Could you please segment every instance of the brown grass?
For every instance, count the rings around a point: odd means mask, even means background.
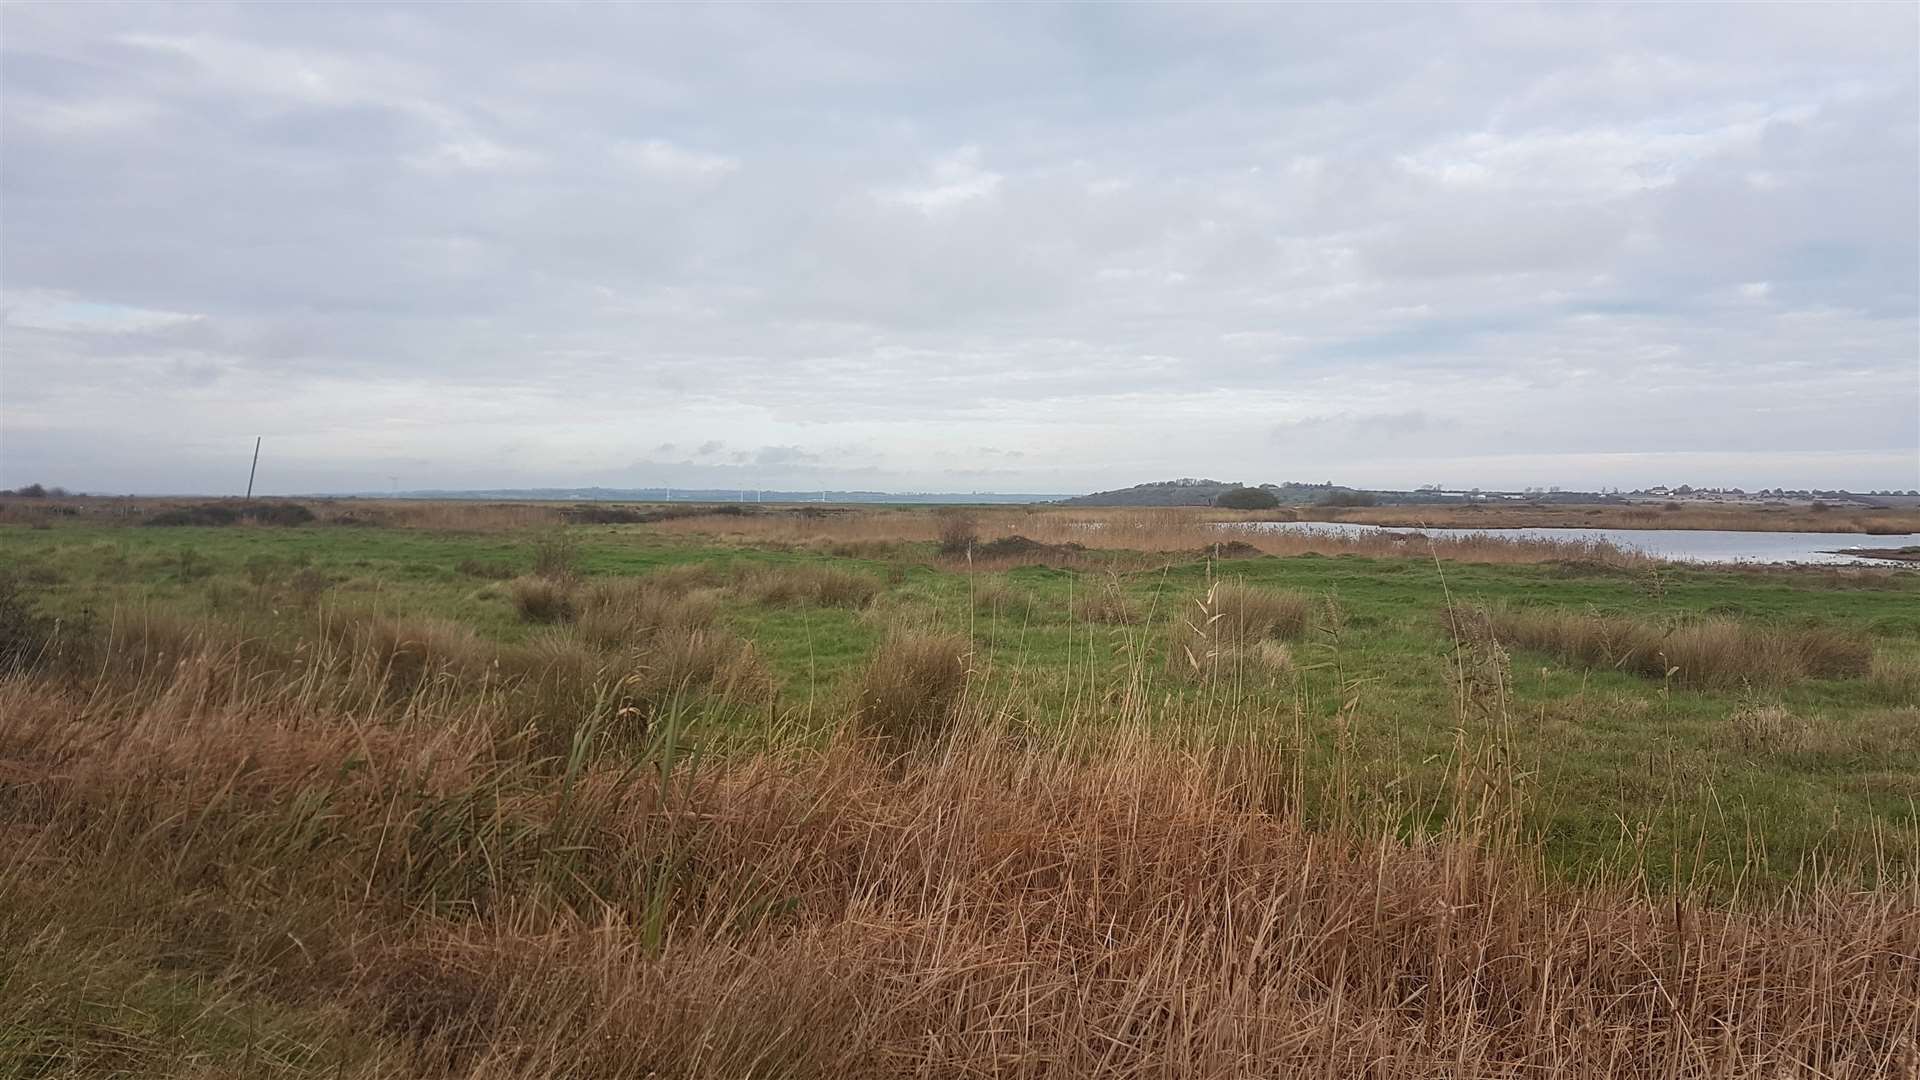
[[[1173,641],[1168,658],[1173,670],[1185,676],[1207,680],[1284,675],[1294,670],[1290,650],[1268,648],[1284,639],[1298,639],[1307,633],[1318,613],[1330,610],[1327,603],[1302,592],[1257,587],[1235,578],[1215,581],[1201,598],[1168,628]]]
[[[522,576],[511,581],[508,586],[511,601],[523,621],[545,624],[567,621],[573,618],[575,611],[572,587],[566,582],[545,576]]]
[[[1874,655],[1869,676],[1871,686],[1882,699],[1894,704],[1920,707],[1920,655],[1912,653],[1897,653],[1881,650]]]
[[[1079,622],[1113,625],[1128,625],[1140,622],[1144,615],[1139,606],[1127,593],[1118,574],[1108,573],[1098,584],[1075,593],[1071,601],[1070,611],[1073,618]]]
[[[0,1048],[33,1073],[279,1077],[1009,1077],[1868,1077],[1908,1075],[1920,1062],[1920,900],[1905,883],[1866,892],[1808,875],[1775,897],[1728,904],[1647,892],[1630,880],[1555,885],[1485,809],[1462,812],[1435,834],[1404,840],[1351,828],[1316,832],[1245,785],[1286,770],[1278,744],[1260,739],[1175,746],[1131,732],[1025,747],[968,736],[938,754],[873,757],[859,743],[697,760],[678,754],[672,737],[575,754],[563,776],[500,746],[487,724],[457,714],[400,728],[322,709],[103,706],[18,677],[0,683],[0,999]]]
[[[738,590],[753,601],[771,606],[789,606],[800,604],[854,608],[865,607],[882,588],[884,584],[874,576],[822,564],[800,563],[764,567],[748,573],[738,583]]]
[[[878,738],[900,748],[938,741],[951,731],[966,684],[971,643],[958,635],[895,628],[875,650],[857,681],[852,715],[855,729],[865,736]]]
[[[1558,609],[1497,607],[1490,609],[1457,609],[1443,615],[1455,637],[1466,642],[1494,639],[1505,645],[1548,653],[1567,663],[1597,669],[1616,669],[1655,679],[1672,678],[1677,684],[1702,687],[1785,686],[1811,678],[1841,678],[1867,675],[1872,658],[1871,644],[1856,633],[1821,627],[1801,628],[1755,625],[1724,617],[1673,624]]]
[[[582,636],[601,648],[626,648],[664,630],[694,630],[709,627],[719,613],[719,590],[695,584],[708,576],[684,572],[662,572],[639,578],[623,578],[595,581],[582,591],[574,624]]]
[[[1078,568],[1101,556],[1146,553],[1130,569],[1158,565],[1169,553],[1187,557],[1225,542],[1238,541],[1269,555],[1342,554],[1505,563],[1572,561],[1631,567],[1651,564],[1647,557],[1602,543],[1578,541],[1539,541],[1498,536],[1431,537],[1393,532],[1346,536],[1325,532],[1279,532],[1227,527],[1257,523],[1272,517],[1259,513],[1186,508],[1134,510],[1091,508],[976,507],[968,511],[978,532],[971,563],[952,558],[950,565],[989,571],[1030,563]],[[939,544],[943,520],[924,510],[861,508],[821,517],[781,514],[676,519],[643,526],[651,532],[765,546],[805,546],[831,550],[839,545]],[[1018,536],[1043,547],[1004,559],[986,554],[995,542]]]

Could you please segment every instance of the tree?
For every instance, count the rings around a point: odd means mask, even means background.
[[[1230,489],[1216,496],[1214,503],[1216,507],[1243,510],[1261,510],[1277,508],[1279,501],[1271,492],[1242,486]]]

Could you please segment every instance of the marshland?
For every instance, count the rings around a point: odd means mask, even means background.
[[[1223,532],[1224,513],[1026,508],[721,507],[369,502],[67,501],[0,507],[0,1074],[26,1076],[537,1077],[1249,1076],[1891,1076],[1920,1067],[1920,575],[1904,568],[1681,567],[1595,542]]]

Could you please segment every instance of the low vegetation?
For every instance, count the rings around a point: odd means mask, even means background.
[[[0,839],[0,1076],[384,1077],[1425,1076],[1896,1076],[1920,1066],[1920,617],[1920,576],[1896,570],[1725,571],[1464,548],[1279,557],[1223,548],[1192,520],[1109,514],[1092,530],[1045,512],[979,510],[960,552],[941,552],[946,517],[926,512],[709,516],[562,525],[544,509],[333,529],[315,523],[130,529],[75,520],[0,533]]]
[[[1640,619],[1551,609],[1501,607],[1447,612],[1445,620],[1458,639],[1491,642],[1547,653],[1562,661],[1592,669],[1616,670],[1697,687],[1784,686],[1815,678],[1849,678],[1867,675],[1874,661],[1871,643],[1861,634],[1823,627],[1753,626],[1728,617],[1658,623]]]

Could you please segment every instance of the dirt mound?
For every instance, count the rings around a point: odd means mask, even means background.
[[[1087,550],[1079,543],[1048,544],[1015,534],[978,545],[972,549],[976,557],[989,558],[1026,558],[1055,557],[1078,554]]]
[[[1213,544],[1201,549],[1199,553],[1201,557],[1208,557],[1216,559],[1238,559],[1263,557],[1266,553],[1257,547],[1245,541],[1235,540],[1226,542]]]

